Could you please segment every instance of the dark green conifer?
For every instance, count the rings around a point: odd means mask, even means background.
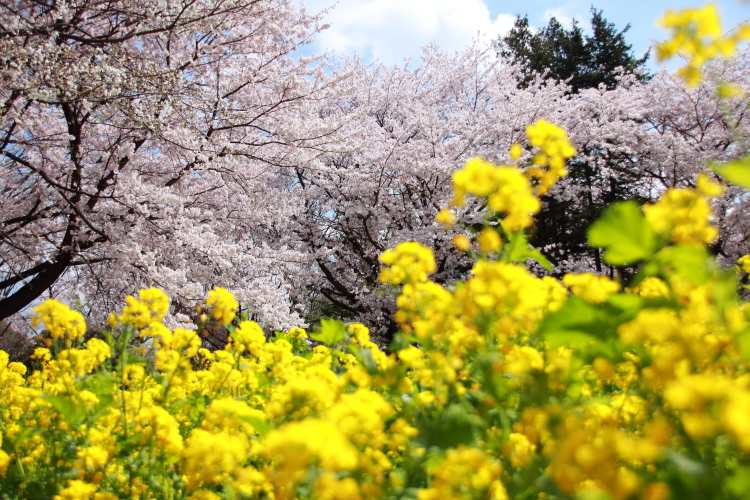
[[[518,86],[524,88],[540,75],[547,79],[568,82],[571,94],[603,85],[610,90],[616,87],[622,74],[634,74],[641,82],[650,78],[645,68],[649,53],[638,58],[624,38],[630,24],[620,31],[604,17],[602,11],[591,7],[591,34],[586,34],[576,19],[568,30],[553,16],[546,27],[536,30],[531,27],[527,16],[518,16],[512,29],[493,43],[498,55],[521,67]],[[628,164],[633,158],[612,158],[606,150],[589,148],[580,152],[589,157],[598,157],[598,165],[576,158],[568,163],[569,177],[565,182],[573,182],[585,187],[587,195],[580,199],[561,201],[549,195],[545,200],[544,208],[538,216],[532,240],[535,246],[546,250],[553,262],[589,257],[598,273],[603,270],[598,250],[587,248],[586,228],[599,217],[605,207],[612,202],[637,196],[628,184]],[[605,163],[608,168],[601,168]]]

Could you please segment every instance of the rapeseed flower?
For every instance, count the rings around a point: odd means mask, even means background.
[[[678,55],[685,59],[687,64],[678,68],[678,72],[691,87],[699,84],[702,74],[702,67],[709,61],[720,58],[726,58],[732,55],[740,42],[750,39],[750,27],[745,23],[740,24],[730,34],[726,34],[720,23],[716,5],[708,4],[702,7],[693,9],[685,9],[678,12],[670,10],[659,20],[659,24],[673,33],[669,40],[660,43],[656,45],[658,59],[662,61]]]
[[[380,281],[383,283],[400,284],[426,281],[428,275],[436,272],[436,265],[433,254],[431,249],[416,242],[406,242],[398,244],[394,250],[387,250],[380,256],[379,261],[389,267],[384,267],[380,273]]]
[[[119,321],[125,324],[130,324],[139,329],[144,328],[153,322],[161,322],[169,310],[169,297],[162,291],[155,288],[150,288],[139,291],[138,298],[129,295],[125,300],[127,304],[123,309],[122,314],[118,317]]]
[[[210,310],[210,314],[212,318],[218,320],[225,325],[229,324],[234,320],[239,304],[232,293],[220,286],[208,292],[208,297],[205,302],[206,308]]]
[[[566,161],[575,155],[576,151],[569,141],[566,130],[546,120],[542,119],[526,127],[526,135],[532,146],[539,149],[531,162],[536,166],[526,169],[526,175],[539,181],[535,188],[538,195],[546,194],[553,185],[561,178],[567,176],[568,172],[565,168]]]
[[[51,339],[55,340],[63,338],[70,341],[79,339],[83,337],[86,331],[86,324],[83,315],[77,311],[72,310],[67,306],[53,299],[47,299],[40,305],[32,308],[32,327],[38,326],[40,322],[44,324],[45,328],[49,334]]]
[[[692,189],[678,188],[669,188],[656,203],[644,205],[643,210],[647,220],[653,229],[659,234],[668,235],[673,242],[700,246],[712,243],[718,235],[718,229],[709,222],[713,213],[706,198],[697,191]]]

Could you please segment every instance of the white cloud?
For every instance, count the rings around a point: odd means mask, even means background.
[[[544,21],[544,26],[546,26],[550,18],[555,17],[560,24],[567,29],[571,28],[573,19],[576,19],[585,33],[591,34],[591,29],[590,24],[591,14],[587,5],[585,8],[578,2],[577,2],[554,8],[546,9],[543,13],[541,17]]]
[[[545,21],[549,21],[550,18],[555,17],[563,26],[567,28],[571,26],[572,20],[575,18],[581,21],[581,17],[571,14],[567,8],[563,7],[554,8],[546,9],[543,13],[542,17]]]
[[[472,42],[479,32],[483,39],[490,40],[508,31],[513,25],[516,16],[509,14],[501,14],[492,19],[488,8],[482,0],[341,0],[338,5],[327,14],[323,20],[332,26],[317,36],[315,46],[318,51],[331,50],[341,53],[357,52],[366,60],[377,60],[388,65],[401,64],[405,57],[417,59],[421,54],[421,47],[436,41],[442,50],[459,50]],[[309,13],[316,13],[331,5],[336,0],[303,0]]]

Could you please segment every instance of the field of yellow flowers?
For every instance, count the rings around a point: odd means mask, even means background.
[[[471,198],[483,206],[486,224],[472,237],[456,237],[455,247],[476,257],[470,279],[447,287],[429,280],[436,267],[431,249],[409,241],[383,253],[381,279],[397,292],[399,334],[387,353],[371,341],[366,326],[325,319],[315,334],[297,328],[268,337],[258,324],[236,316],[237,301],[221,287],[209,292],[204,314],[226,326],[231,338],[224,351],[203,350],[197,330],[167,328],[163,323],[170,299],[158,289],[143,290],[112,317],[103,339],[86,337],[84,316],[51,299],[33,309],[35,323],[44,325],[46,347],[34,351],[34,371],[0,353],[0,499],[308,499],[338,500],[396,498],[425,500],[464,499],[738,499],[750,497],[750,308],[742,298],[750,267],[750,256],[743,257],[735,270],[719,270],[707,247],[718,235],[711,223],[710,198],[722,193],[722,184],[709,174],[700,175],[694,189],[670,189],[652,206],[626,202],[611,206],[589,230],[590,244],[602,248],[607,263],[636,270],[627,289],[616,279],[588,274],[538,278],[524,267],[527,259],[549,266],[542,254],[530,247],[525,236],[544,194],[565,172],[565,161],[575,154],[563,129],[542,119],[526,129],[536,153],[530,165],[493,165],[475,157],[454,175],[454,200],[436,218],[443,225],[453,224],[453,212]],[[747,159],[721,169],[729,181],[747,185]],[[145,339],[145,356],[131,348],[135,337]],[[521,156],[516,145],[510,150],[511,164]],[[682,51],[679,40],[664,51]],[[693,79],[698,63],[686,75]]]

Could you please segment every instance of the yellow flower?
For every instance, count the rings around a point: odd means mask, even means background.
[[[5,475],[10,464],[10,458],[8,454],[4,451],[0,449],[0,477],[6,476]]]
[[[530,168],[525,172],[531,177],[540,180],[536,187],[536,192],[540,195],[548,192],[549,188],[568,173],[565,167],[566,160],[574,156],[576,152],[575,148],[570,144],[566,131],[560,127],[542,118],[533,124],[527,126],[526,133],[531,145],[541,150],[533,157],[533,162],[537,167]],[[547,167],[546,171],[540,167]]]
[[[88,351],[91,361],[90,369],[97,367],[103,362],[111,357],[112,353],[111,349],[107,343],[97,338],[91,338],[86,343],[86,350]]]
[[[189,500],[221,500],[220,496],[208,490],[197,490],[190,495]]]
[[[750,391],[744,390],[733,390],[723,405],[721,418],[724,428],[732,434],[738,442],[742,450],[746,452],[750,451],[750,421],[747,417],[750,413]]]
[[[381,270],[379,278],[382,283],[400,284],[404,283],[423,282],[427,280],[427,275],[436,272],[436,265],[433,253],[431,249],[416,242],[405,242],[397,245],[395,249],[391,250],[386,250],[378,259],[387,266]]]
[[[432,476],[431,488],[418,490],[418,500],[435,500],[447,498],[463,498],[463,494],[467,494],[467,498],[476,498],[476,492],[487,492],[481,498],[491,498],[499,500],[507,500],[507,493],[499,478],[503,470],[502,465],[484,451],[473,447],[463,447],[458,449],[447,450],[445,459],[429,471]]]
[[[224,325],[228,325],[234,320],[239,304],[232,293],[221,287],[216,287],[215,289],[208,292],[208,297],[205,304],[211,311],[211,317],[221,321]]]
[[[301,328],[291,328],[288,332],[291,337],[299,339],[304,339],[309,338],[309,337],[305,329]]]
[[[280,386],[273,391],[268,402],[265,407],[266,414],[271,418],[283,416],[290,420],[295,420],[316,415],[321,413],[332,404],[338,393],[335,387],[335,375],[328,368],[320,366],[313,369],[309,369],[307,374],[287,375],[286,383]],[[317,373],[318,377],[312,377],[313,373]]]
[[[140,331],[140,337],[149,338],[149,337],[155,339],[153,344],[156,349],[163,347],[169,348],[172,343],[172,334],[171,330],[161,323],[157,322],[152,322],[145,328]]]
[[[741,267],[742,271],[746,273],[750,273],[750,255],[744,255],[738,259],[738,263]]]
[[[266,421],[266,417],[263,411],[250,407],[246,402],[236,400],[232,398],[221,398],[213,400],[206,411],[202,425],[202,429],[213,432],[225,432],[231,434],[245,433],[249,435],[256,434],[255,427],[249,422],[255,420],[262,422]]]
[[[125,300],[127,304],[123,309],[122,314],[118,317],[119,321],[125,324],[130,324],[139,329],[143,328],[154,322],[161,322],[169,309],[169,299],[163,291],[154,288],[140,290],[137,299],[132,296],[128,296]]]
[[[471,249],[471,245],[472,245],[471,241],[467,236],[462,234],[458,234],[453,237],[452,242],[456,249],[462,252],[467,252]]]
[[[544,360],[541,353],[530,346],[521,346],[513,345],[510,351],[505,355],[504,364],[504,371],[513,375],[520,376],[531,371],[539,371],[544,370]]]
[[[83,460],[84,466],[88,469],[102,469],[109,461],[109,453],[105,448],[99,445],[94,445],[82,449],[78,451],[77,456]]]
[[[579,274],[566,274],[562,281],[564,285],[568,286],[573,294],[581,297],[588,302],[594,304],[604,303],[611,294],[619,292],[621,286],[605,276],[600,276],[590,273],[581,273]]]
[[[370,333],[368,328],[364,325],[360,323],[352,323],[347,326],[347,330],[353,337],[354,342],[364,346],[370,343]]]
[[[32,326],[35,327],[42,321],[51,338],[55,340],[62,338],[70,340],[74,340],[82,338],[86,331],[86,324],[83,315],[77,311],[73,311],[67,306],[53,299],[47,299],[40,305],[32,309]]]
[[[670,188],[660,198],[656,203],[643,205],[643,210],[647,220],[657,234],[669,234],[673,242],[695,245],[703,245],[713,242],[718,235],[718,230],[709,222],[713,214],[707,199],[694,189]]]
[[[668,286],[664,281],[657,277],[650,277],[643,279],[636,288],[626,290],[632,293],[636,293],[647,299],[668,298],[671,296],[671,292]]]
[[[547,308],[559,300],[559,292],[561,287],[552,285],[550,281],[535,277],[523,266],[495,261],[479,260],[472,269],[473,276],[467,281],[465,286],[456,289],[454,296],[455,300],[465,312],[473,317],[479,317],[482,311],[493,311],[500,320],[497,327],[499,334],[508,335],[513,328],[522,327],[530,330],[535,328],[537,323],[545,313]],[[446,301],[440,300],[443,304],[450,305]]]
[[[183,447],[183,441],[180,432],[179,424],[173,415],[163,408],[158,406],[142,407],[135,419],[136,424],[135,433],[141,436],[144,442],[152,440],[156,445],[158,450],[167,456],[176,459],[181,454]]]
[[[201,340],[195,331],[182,328],[176,328],[172,336],[171,349],[182,352],[180,353],[187,358],[191,358],[196,355],[201,344]]]
[[[350,477],[339,479],[334,475],[329,473],[325,473],[318,478],[313,489],[314,493],[314,498],[322,500],[353,500],[361,498],[359,485],[356,480]]]
[[[462,206],[464,202],[464,197],[469,194],[479,197],[485,197],[490,195],[497,187],[496,172],[497,167],[491,163],[485,161],[475,156],[468,161],[462,170],[454,172],[452,176],[454,192],[454,199],[451,203],[455,206]]]
[[[31,357],[33,359],[41,361],[48,361],[52,359],[52,357],[49,349],[40,347],[35,349]]]
[[[368,446],[374,448],[381,448],[386,438],[384,433],[385,427],[384,419],[388,418],[393,412],[392,406],[378,393],[363,389],[358,389],[355,393],[342,395],[338,402],[329,411],[329,420],[354,444],[358,446]]]
[[[481,252],[486,254],[491,252],[495,252],[500,250],[502,246],[502,240],[496,230],[486,226],[480,233],[477,240]]]
[[[645,340],[660,342],[667,341],[676,335],[676,330],[680,327],[679,322],[675,313],[668,309],[644,309],[639,312],[637,317],[633,320],[622,324],[618,327],[618,333],[621,339],[627,343],[639,343]]]
[[[211,432],[201,429],[194,429],[186,441],[184,452],[184,473],[187,477],[188,488],[193,489],[203,484],[221,483],[229,477],[247,459],[248,443],[244,436],[235,434],[231,435],[225,432]]]
[[[710,178],[709,176],[702,172],[699,175],[696,182],[696,189],[703,197],[714,197],[723,195],[725,191],[724,185]]]
[[[268,457],[279,459],[281,468],[291,474],[305,473],[312,460],[316,459],[319,466],[327,471],[334,472],[356,469],[359,460],[357,450],[338,428],[330,422],[313,418],[308,418],[298,422],[291,422],[269,432],[265,441],[265,452]]]
[[[92,484],[79,480],[70,480],[67,487],[61,490],[52,500],[93,500],[98,489],[97,485]]]
[[[246,351],[254,355],[258,355],[260,347],[266,342],[265,334],[259,325],[253,321],[243,321],[235,330],[233,337],[234,344],[239,348],[240,352]]]
[[[448,226],[455,224],[456,218],[450,210],[446,209],[441,209],[435,217],[435,220],[439,223]]]
[[[523,154],[523,150],[520,144],[519,143],[515,143],[511,146],[510,151],[510,155],[513,160],[516,160],[520,158]]]
[[[454,197],[450,204],[457,206],[463,206],[466,195],[472,195],[476,197],[486,197],[488,209],[492,213],[504,213],[505,216],[501,223],[507,231],[514,231],[532,226],[532,215],[538,213],[541,207],[539,200],[535,195],[531,187],[529,180],[518,168],[510,166],[498,166],[475,157],[469,160],[462,170],[453,173],[453,183]]]
[[[713,59],[730,57],[734,52],[738,43],[750,37],[750,27],[744,23],[732,30],[731,35],[725,35],[718,17],[716,6],[711,3],[700,8],[692,9],[687,9],[677,12],[670,10],[659,20],[659,24],[673,33],[669,40],[657,44],[657,56],[660,61],[679,55],[685,59],[687,64],[679,68],[678,72],[687,82],[691,86],[697,85],[700,81],[702,74],[701,67],[707,62]]]
[[[507,444],[505,447],[506,454],[508,455],[513,466],[518,467],[524,467],[530,463],[535,453],[537,446],[530,442],[527,436],[523,434],[514,432],[509,435]]]

